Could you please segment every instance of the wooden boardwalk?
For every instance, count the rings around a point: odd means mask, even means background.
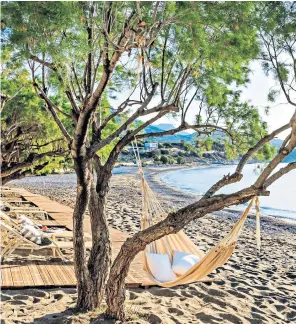
[[[27,261],[22,260],[18,262],[5,262],[1,265],[0,282],[2,288],[16,289],[17,288],[40,287],[76,287],[76,281],[73,262],[61,262]],[[24,189],[20,189],[20,195],[26,200],[41,208],[47,212],[52,220],[48,220],[40,221],[43,225],[62,226],[69,230],[73,230],[72,214],[73,216],[73,209],[57,202],[53,201],[46,197],[28,192]],[[126,279],[126,283],[127,287],[137,287],[148,284],[149,280],[142,267],[142,262],[141,255],[137,255],[131,265],[129,273]],[[119,231],[110,227],[110,232],[112,244],[112,258],[114,259],[118,253],[122,245],[128,237],[128,233]],[[91,234],[90,219],[86,217],[84,225],[85,232]]]

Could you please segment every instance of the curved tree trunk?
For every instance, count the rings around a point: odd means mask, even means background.
[[[125,278],[127,277],[128,273],[131,263],[137,254],[144,249],[146,245],[142,243],[138,242],[138,245],[135,239],[131,238],[126,241],[123,245],[119,253],[112,266],[106,289],[106,302],[108,307],[106,313],[107,316],[113,318],[123,321],[125,320],[125,313],[124,309],[125,295]]]
[[[106,290],[106,297],[107,307],[106,315],[123,321],[125,318],[124,306],[125,296],[125,280],[131,263],[134,258],[139,252],[144,250],[146,246],[152,242],[161,238],[166,235],[176,233],[182,229],[191,221],[202,217],[209,213],[220,210],[226,207],[236,204],[248,201],[255,196],[266,193],[260,189],[250,187],[233,194],[227,195],[221,195],[198,201],[175,212],[171,212],[164,220],[148,228],[137,233],[132,237],[127,239],[125,243],[122,245],[121,249],[112,266]]]

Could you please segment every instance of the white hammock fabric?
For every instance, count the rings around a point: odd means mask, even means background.
[[[148,273],[151,284],[155,284],[164,287],[172,287],[178,285],[186,284],[198,281],[209,281],[208,275],[218,267],[223,266],[232,254],[235,248],[237,240],[240,234],[246,219],[253,204],[255,204],[256,212],[256,220],[257,228],[256,233],[258,250],[260,247],[260,218],[259,201],[258,197],[254,197],[250,202],[248,206],[240,218],[229,233],[215,246],[206,254],[199,249],[183,231],[173,234],[168,235],[148,245],[143,253],[143,262],[144,270]],[[154,278],[149,268],[146,256],[146,253],[168,254],[172,264],[174,251],[186,252],[195,255],[200,258],[200,261],[185,273],[173,281],[163,283]],[[153,225],[166,218],[167,214],[161,206],[157,198],[145,179],[142,167],[138,148],[133,147],[141,177],[142,195],[142,209],[141,228],[143,230]]]

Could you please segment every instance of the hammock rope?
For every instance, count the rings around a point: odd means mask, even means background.
[[[152,283],[164,287],[172,287],[177,285],[186,284],[198,281],[208,281],[208,275],[217,268],[225,264],[232,254],[235,248],[239,236],[252,206],[255,205],[256,213],[256,231],[257,247],[259,251],[261,246],[260,237],[260,216],[259,197],[254,197],[232,229],[223,239],[206,254],[200,250],[184,232],[180,231],[176,234],[170,234],[165,236],[160,239],[155,241],[148,245],[142,255],[144,270],[146,270]],[[163,283],[154,278],[149,268],[146,256],[146,253],[151,253],[168,254],[171,262],[173,261],[173,257],[174,251],[178,251],[190,253],[199,257],[200,261],[186,272],[185,274],[178,276],[176,280]],[[142,208],[141,229],[143,230],[153,225],[166,218],[167,214],[161,205],[155,194],[149,185],[145,178],[137,142],[135,138],[135,141],[132,145],[141,179],[142,195]]]

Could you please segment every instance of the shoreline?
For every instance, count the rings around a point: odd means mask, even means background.
[[[209,165],[191,166],[185,167],[177,167],[171,168],[169,167],[165,169],[151,168],[147,168],[149,174],[145,176],[149,182],[153,186],[155,190],[161,190],[169,192],[167,193],[174,192],[175,194],[179,194],[187,200],[187,201],[192,202],[193,200],[200,199],[202,195],[190,193],[175,186],[172,186],[165,182],[161,177],[162,175],[167,173],[181,170],[194,169],[204,168],[211,167],[209,168],[220,166],[218,165],[213,164]],[[261,214],[261,219],[265,219],[270,220],[276,222],[283,222],[296,227],[296,218],[292,218],[287,216],[277,215],[271,215]],[[242,210],[234,208],[232,206],[225,209],[225,211],[235,214],[242,213]],[[254,217],[255,213],[251,211],[249,215]],[[261,210],[265,211],[265,207],[261,206]]]

